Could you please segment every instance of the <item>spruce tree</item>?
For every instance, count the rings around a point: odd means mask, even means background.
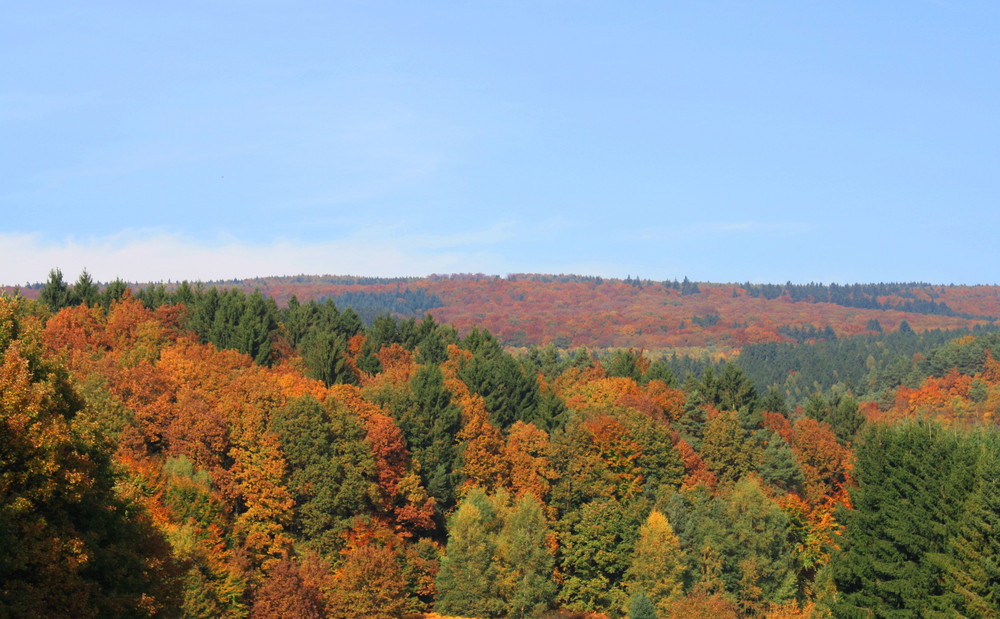
[[[854,510],[843,513],[846,529],[842,549],[833,562],[834,577],[841,596],[834,608],[836,614],[848,615],[870,610],[880,615],[950,612],[954,609],[954,594],[948,584],[948,556],[951,551],[950,532],[967,495],[969,463],[954,435],[935,424],[921,422],[892,427],[876,427],[869,430],[857,451],[854,475],[858,485],[850,494]]]

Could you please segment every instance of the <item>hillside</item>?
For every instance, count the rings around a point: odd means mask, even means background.
[[[432,611],[467,617],[621,617],[625,608],[646,604],[662,616],[766,617],[857,616],[864,608],[881,614],[930,608],[943,615],[992,616],[996,613],[998,497],[1000,376],[1000,337],[995,333],[960,338],[891,363],[873,359],[871,372],[884,372],[884,403],[832,390],[793,407],[781,389],[760,390],[735,362],[678,381],[667,362],[628,349],[601,357],[547,347],[514,356],[480,328],[460,337],[453,327],[430,320],[377,319],[371,326],[332,303],[292,302],[282,309],[261,294],[179,287],[164,304],[113,287],[77,286],[40,292],[52,308],[23,298],[0,296],[0,429],[0,474],[15,482],[0,486],[0,534],[11,551],[0,562],[0,614],[62,616],[398,617]],[[895,338],[922,342],[925,335],[895,331],[882,344],[896,350]],[[876,572],[879,566],[906,563],[909,570]],[[804,367],[804,358],[780,360],[783,366]],[[831,351],[796,345],[824,358]]]
[[[333,299],[342,307],[350,304],[368,324],[377,315],[388,312],[396,316],[421,318],[427,313],[465,334],[474,327],[485,328],[510,347],[552,344],[561,349],[635,347],[652,351],[702,349],[725,353],[753,343],[814,341],[835,336],[840,338],[880,331],[895,331],[904,323],[915,331],[973,328],[1000,318],[1000,286],[953,286],[922,284],[814,285],[771,285],[605,279],[599,277],[521,274],[508,276],[452,275],[394,279],[326,276],[271,277],[207,283],[251,292],[257,289],[283,307],[294,295],[299,301]],[[40,285],[21,291],[28,297],[37,296]],[[176,285],[162,285],[167,290],[176,290]],[[147,284],[132,288],[157,288]]]

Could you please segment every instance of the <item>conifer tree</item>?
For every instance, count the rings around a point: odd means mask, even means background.
[[[653,603],[647,595],[643,592],[639,591],[630,598],[628,613],[628,619],[657,619],[656,609]]]
[[[875,427],[868,432],[857,451],[854,475],[858,485],[850,494],[854,510],[844,513],[846,529],[843,551],[835,557],[833,575],[842,596],[833,609],[836,614],[849,614],[867,610],[883,615],[925,612],[947,612],[954,608],[953,593],[947,583],[947,556],[951,549],[949,530],[968,493],[962,489],[969,480],[961,472],[970,468],[955,437],[935,424],[920,422],[894,427]]]
[[[948,577],[958,611],[965,616],[1000,616],[1000,442],[995,431],[979,439],[974,472],[974,485],[960,513],[950,540],[950,553],[953,558],[948,567]]]

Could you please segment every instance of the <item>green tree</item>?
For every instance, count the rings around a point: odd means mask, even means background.
[[[766,445],[762,454],[760,466],[758,470],[763,480],[772,486],[786,492],[800,492],[805,480],[803,473],[790,446],[781,436],[772,431],[766,431],[763,435]]]
[[[507,607],[507,616],[514,618],[523,618],[535,616],[548,609],[554,600],[557,588],[553,579],[554,557],[549,545],[549,532],[541,505],[530,492],[519,499],[507,517],[498,542],[500,555],[503,559],[502,591]]]
[[[84,268],[70,292],[70,301],[74,304],[96,305],[99,301],[99,288],[93,281],[89,273]]]
[[[394,416],[411,452],[420,465],[420,473],[429,494],[435,498],[440,514],[449,510],[454,503],[454,490],[457,483],[460,458],[456,437],[461,429],[461,417],[459,409],[452,403],[450,394],[444,387],[443,376],[439,366],[432,365],[418,368],[409,383],[410,392],[403,402],[395,403]]]
[[[278,435],[289,466],[288,486],[296,502],[292,529],[300,539],[328,557],[332,557],[343,545],[342,535],[357,516],[370,511],[378,495],[373,452],[365,440],[365,430],[351,412],[337,405],[323,407],[310,395],[291,402],[273,414],[271,426]]]
[[[959,512],[949,543],[952,560],[948,563],[947,574],[958,612],[965,616],[1000,616],[1000,453],[1000,439],[996,431],[992,430],[977,438],[975,448],[976,452],[973,473],[974,482],[967,499]]]
[[[310,331],[301,344],[303,358],[308,368],[310,377],[321,380],[328,386],[335,384],[354,384],[356,379],[348,361],[348,343],[345,335],[332,331],[323,331],[317,328]]]
[[[731,491],[721,496],[722,533],[718,550],[723,559],[722,577],[727,591],[736,596],[744,612],[758,612],[766,603],[781,603],[791,599],[795,592],[796,574],[793,557],[793,549],[789,543],[790,521],[786,513],[766,495],[754,476],[749,476],[732,487]]]
[[[448,522],[448,541],[436,579],[438,595],[435,610],[442,614],[482,617],[502,617],[506,612],[506,605],[500,596],[498,563],[494,560],[497,555],[496,533],[476,503],[476,499],[470,497],[463,501]]]
[[[708,467],[716,476],[720,482],[735,482],[754,470],[759,456],[758,447],[741,425],[737,413],[732,411],[723,411],[707,422],[701,446],[701,456]]]
[[[47,305],[51,311],[56,312],[63,308],[71,305],[71,293],[68,286],[63,279],[63,275],[60,269],[57,268],[49,271],[49,278],[46,284],[41,289],[39,298],[41,302]]]
[[[950,533],[968,494],[970,455],[955,435],[934,424],[919,422],[896,426],[876,426],[869,429],[856,452],[854,477],[858,485],[851,493],[852,510],[842,514],[846,529],[841,552],[834,557],[833,575],[841,597],[833,612],[845,615],[871,611],[884,616],[916,616],[921,613],[950,612],[955,608],[954,593],[948,585],[947,556],[951,550]]]
[[[653,603],[644,592],[640,591],[632,595],[629,602],[628,619],[657,619],[656,609]]]
[[[571,528],[565,536],[561,567],[564,579],[558,600],[569,608],[582,611],[616,612],[623,608],[628,598],[625,588],[625,578],[630,565],[640,526],[645,514],[645,501],[632,501],[624,505],[613,499],[599,499],[586,504],[579,511],[568,515],[566,524]]]

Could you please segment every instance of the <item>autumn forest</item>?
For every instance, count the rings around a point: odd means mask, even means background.
[[[1000,608],[1000,287],[900,283],[856,285],[718,283],[556,275],[457,275],[390,279],[304,275],[221,282],[97,283],[85,271],[71,284],[55,269],[47,282],[3,290],[0,308],[0,617],[304,617],[641,618],[998,616]]]

